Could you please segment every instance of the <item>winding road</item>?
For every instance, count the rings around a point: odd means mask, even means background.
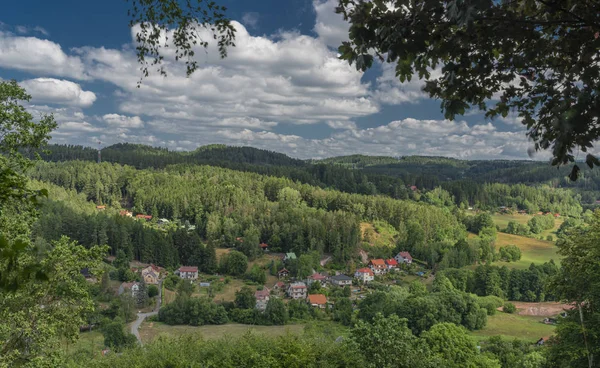
[[[152,312],[144,313],[137,313],[137,318],[135,322],[131,326],[131,333],[137,338],[139,345],[143,345],[141,338],[139,334],[139,328],[146,317],[157,315],[159,311],[161,306],[162,296],[162,279],[158,284],[159,293],[157,297],[157,300],[155,308]]]

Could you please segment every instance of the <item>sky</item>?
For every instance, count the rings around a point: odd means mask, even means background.
[[[167,54],[165,65],[168,74],[166,78],[154,73],[137,88],[141,74],[135,53],[135,31],[129,28],[127,12],[129,3],[123,0],[97,2],[70,0],[39,1],[21,0],[3,8],[0,18],[0,79],[16,79],[33,98],[25,106],[36,118],[53,113],[60,127],[52,133],[52,143],[100,147],[127,142],[166,147],[173,150],[193,150],[200,146],[214,143],[253,147],[281,152],[297,158],[320,158],[353,154],[397,156],[414,155],[444,156],[466,159],[529,159],[528,150],[531,146],[517,117],[488,120],[476,109],[453,121],[445,120],[438,102],[421,93],[422,82],[417,77],[403,84],[395,77],[393,64],[376,63],[370,71],[362,73],[338,58],[336,49],[347,37],[348,25],[334,10],[338,0],[220,0],[236,29],[236,47],[230,48],[227,58],[221,59],[214,44],[196,51],[199,68],[189,79],[185,73],[185,64],[176,62]],[[545,159],[543,152],[533,158]]]

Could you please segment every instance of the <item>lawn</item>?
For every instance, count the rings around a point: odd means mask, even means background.
[[[514,221],[521,224],[526,224],[533,217],[532,215],[514,214],[497,214],[492,214],[492,218],[495,224],[499,226],[501,230],[502,229],[506,228],[509,221]],[[561,218],[556,218],[554,228],[549,230],[544,230],[541,234],[545,239],[548,235],[552,235],[556,239],[556,231],[560,226],[564,220]]]
[[[90,356],[99,356],[101,352],[104,347],[104,338],[101,332],[95,330],[91,332],[83,332],[79,334],[79,339],[74,343],[69,343],[66,341],[63,342],[63,347],[66,353],[70,354],[74,353],[78,351],[85,351],[89,352]]]
[[[230,301],[235,301],[235,292],[239,290],[246,285],[242,280],[236,279],[232,279],[228,284],[225,284],[223,290],[222,290],[215,294],[214,300],[215,302]],[[249,286],[255,290],[256,290],[256,286]]]
[[[515,235],[497,232],[496,250],[497,248],[511,244],[518,246],[522,252],[522,257],[520,261],[508,263],[504,262],[495,262],[499,265],[507,265],[508,267],[521,269],[528,268],[531,263],[543,263],[552,259],[559,265],[559,258],[557,254],[558,247],[552,242],[546,241]]]
[[[548,337],[553,334],[554,326],[544,324],[540,322],[543,318],[538,316],[523,316],[515,314],[510,314],[499,312],[492,316],[488,316],[487,326],[484,329],[472,332],[472,335],[479,340],[498,335],[508,338],[516,338],[529,340],[533,343],[542,337]]]
[[[233,324],[198,326],[198,327],[182,325],[176,326],[172,326],[159,322],[143,322],[139,330],[140,336],[145,344],[146,343],[161,335],[180,336],[186,334],[199,334],[207,339],[213,339],[225,336],[238,336],[250,331],[271,336],[280,336],[289,332],[295,334],[299,334],[303,332],[304,328],[304,324],[298,324],[282,326],[255,326],[231,323]]]

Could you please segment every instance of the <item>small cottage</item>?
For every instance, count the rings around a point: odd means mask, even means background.
[[[279,279],[283,278],[287,278],[289,275],[289,271],[287,269],[283,268],[282,269],[278,271],[278,277]]]
[[[388,269],[384,260],[382,259],[372,259],[369,263],[368,265],[375,275],[379,275],[384,274],[386,273]]]
[[[256,304],[256,309],[263,311],[265,310],[267,305],[270,298],[270,290],[265,286],[262,290],[258,290],[255,292]]]
[[[403,263],[408,264],[412,264],[412,260],[413,260],[409,252],[399,252],[394,258],[399,264]]]
[[[139,283],[135,282],[123,282],[119,287],[118,291],[118,295],[121,295],[126,292],[131,292],[131,296],[135,298],[139,290]]]
[[[196,280],[198,277],[198,267],[192,266],[181,266],[178,271],[179,277],[183,279]]]
[[[287,291],[288,296],[293,299],[305,299],[307,295],[307,288],[305,283],[303,282],[297,282],[290,284]]]
[[[307,301],[310,306],[318,308],[323,309],[326,307],[327,303],[327,299],[325,295],[321,294],[311,294],[313,295],[308,295]]]
[[[338,274],[340,275],[331,276],[329,279],[331,284],[335,286],[343,287],[352,284],[352,278],[348,276],[343,274]]]
[[[364,283],[367,283],[374,280],[374,275],[373,271],[369,268],[365,267],[357,270],[353,276]]]

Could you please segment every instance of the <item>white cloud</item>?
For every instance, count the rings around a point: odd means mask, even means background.
[[[82,62],[78,57],[68,55],[64,53],[60,45],[48,40],[44,40],[34,37],[23,37],[4,32],[0,32],[0,67],[25,71],[40,74],[47,76],[61,76],[79,79],[87,79]]]
[[[422,91],[425,84],[425,80],[420,80],[418,75],[414,75],[410,81],[401,82],[395,74],[396,63],[384,63],[382,66],[382,72],[381,76],[377,77],[377,83],[376,88],[373,92],[373,97],[382,104],[393,105],[408,103],[417,103],[429,96]],[[441,68],[431,71],[430,79],[438,79],[441,75]]]
[[[336,49],[345,41],[349,40],[349,24],[344,20],[342,15],[335,13],[335,9],[338,5],[338,0],[314,0],[313,4],[316,14],[316,22],[314,27],[314,31],[325,44],[335,49]]]
[[[105,114],[102,118],[105,122],[111,126],[123,128],[127,129],[128,128],[140,128],[144,126],[144,124],[141,118],[137,116],[127,116],[116,114]]]
[[[88,107],[92,105],[96,99],[96,95],[90,91],[84,91],[79,84],[74,83],[70,81],[51,78],[36,78],[22,81],[19,84],[32,96],[33,102],[51,103],[63,105],[84,107]]]
[[[248,12],[243,14],[242,19],[242,23],[246,26],[252,28],[256,28],[260,17],[258,13],[254,12]]]
[[[85,47],[77,50],[87,67],[86,71],[94,78],[110,82],[119,87],[120,111],[132,115],[147,116],[152,119],[175,122],[182,127],[178,132],[184,132],[192,125],[234,125],[264,129],[276,122],[280,124],[314,124],[329,120],[344,121],[378,112],[379,106],[368,98],[368,85],[361,82],[362,73],[340,60],[316,38],[290,33],[282,33],[277,41],[265,37],[251,36],[241,24],[233,22],[236,29],[236,47],[230,49],[227,59],[220,59],[214,45],[210,46],[205,60],[201,60],[200,69],[187,79],[183,65],[174,63],[171,53],[166,55],[165,66],[170,76],[165,78],[154,74],[144,80],[141,88],[137,88],[139,69],[135,55],[130,51]],[[206,55],[202,50],[197,50],[196,55]]]

